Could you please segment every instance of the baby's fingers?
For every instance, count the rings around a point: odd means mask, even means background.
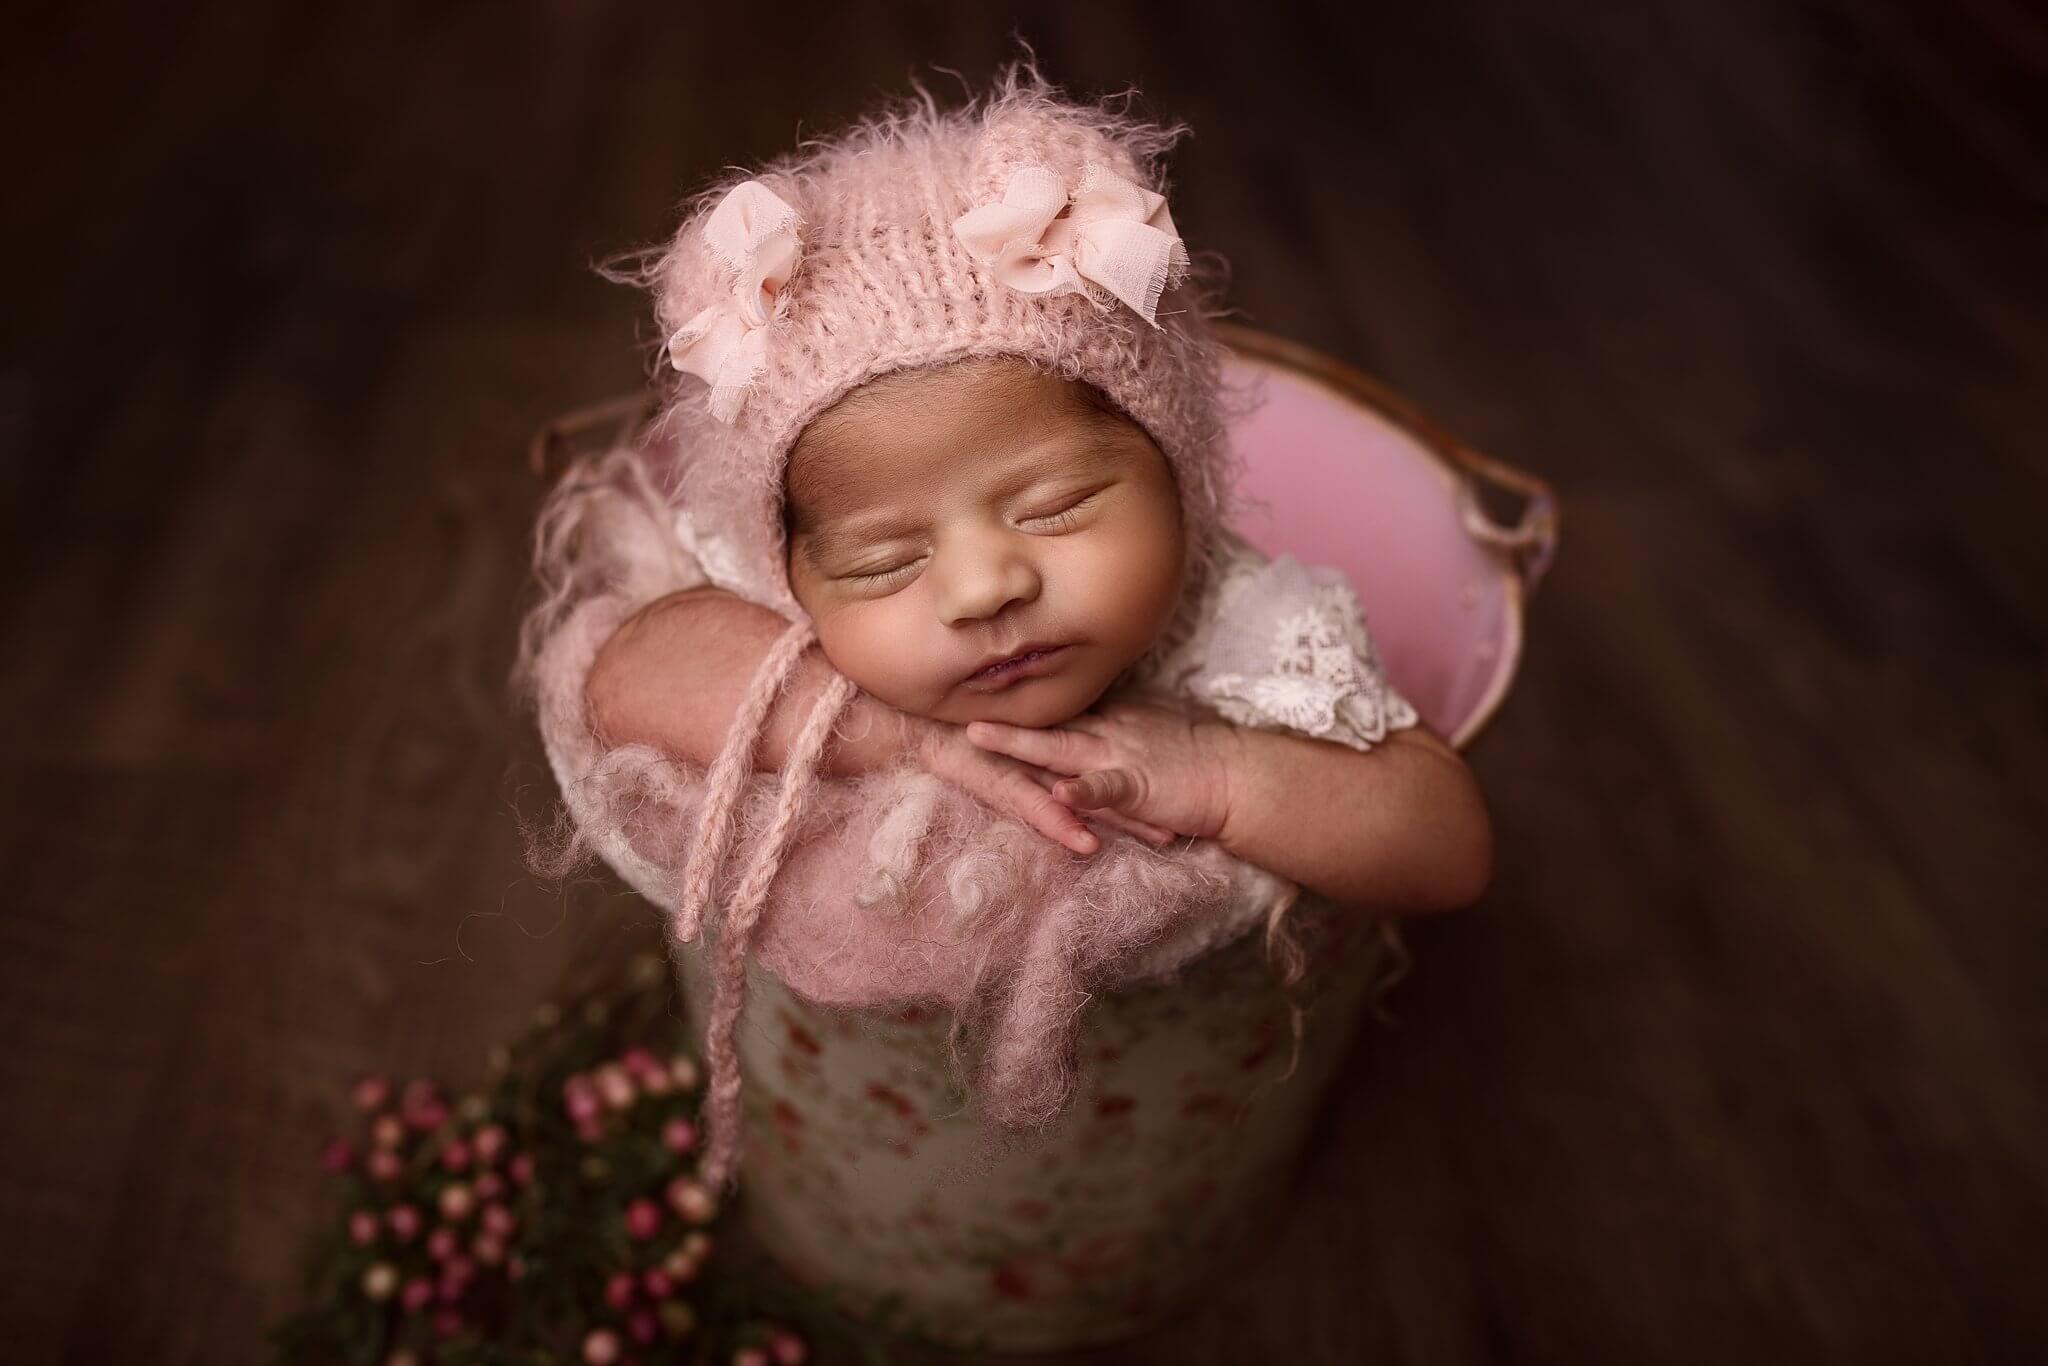
[[[1099,770],[1063,780],[1053,785],[1052,794],[1060,800],[1082,809],[1111,808],[1124,810],[1138,803],[1141,797],[1141,785],[1131,770],[1113,768]]]
[[[1045,787],[1020,770],[1004,777],[1003,784],[1011,795],[1010,805],[1017,815],[1041,834],[1079,854],[1092,855],[1100,846],[1099,839],[1068,806],[1053,798]]]
[[[1123,813],[1113,808],[1107,807],[1089,811],[1089,818],[1115,829],[1122,830],[1155,846],[1163,846],[1179,838],[1176,832]],[[1033,780],[1050,793],[1055,786],[1055,780],[1043,772],[1032,772]],[[1068,808],[1061,803],[1063,810]]]
[[[966,731],[969,740],[979,748],[1007,755],[1024,762],[1065,774],[1081,773],[1093,766],[1089,761],[1093,746],[1100,743],[1098,738],[1059,728],[1032,728],[979,720],[968,724]]]

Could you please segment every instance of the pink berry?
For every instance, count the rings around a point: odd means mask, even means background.
[[[459,1246],[458,1235],[453,1228],[443,1225],[437,1227],[429,1234],[426,1244],[426,1251],[431,1260],[443,1263],[455,1255]]]
[[[386,1215],[386,1223],[394,1238],[401,1243],[409,1243],[418,1236],[423,1226],[423,1219],[417,1207],[410,1204],[400,1204],[390,1209]]]
[[[642,1091],[649,1096],[665,1096],[674,1091],[675,1085],[665,1069],[657,1068],[635,1078]]]
[[[642,1046],[635,1046],[627,1049],[621,1056],[620,1064],[637,1079],[643,1079],[652,1073],[663,1070],[661,1062],[652,1051]]]
[[[416,1130],[427,1131],[440,1127],[448,1118],[448,1106],[432,1083],[424,1080],[417,1080],[407,1085],[400,1100],[400,1111],[406,1124]]]
[[[588,1145],[600,1142],[604,1135],[603,1123],[600,1117],[593,1115],[576,1121],[574,1126],[579,1139]]]
[[[423,1276],[417,1276],[405,1282],[399,1296],[401,1306],[408,1312],[417,1312],[427,1306],[433,1300],[435,1289],[433,1282]]]
[[[808,1356],[807,1346],[801,1338],[786,1329],[779,1329],[770,1335],[768,1350],[777,1366],[803,1366]]]
[[[408,1349],[401,1348],[384,1359],[383,1366],[422,1366],[421,1360],[417,1354]]]
[[[686,1118],[675,1117],[665,1121],[661,1131],[662,1142],[670,1151],[680,1155],[690,1152],[697,1145],[698,1133],[696,1125]]]
[[[506,1272],[509,1281],[518,1282],[523,1280],[528,1270],[524,1258],[520,1254],[514,1253],[508,1258]]]
[[[696,1063],[686,1054],[677,1054],[670,1060],[669,1069],[671,1078],[680,1089],[687,1091],[695,1089],[699,1082],[700,1076]]]
[[[504,1179],[495,1171],[486,1171],[472,1183],[473,1192],[480,1201],[495,1201],[504,1194],[506,1187]]]
[[[627,1325],[629,1334],[635,1342],[644,1345],[651,1345],[660,1338],[660,1323],[655,1314],[646,1310],[640,1310],[629,1316]]]
[[[438,1208],[443,1218],[453,1222],[465,1221],[475,1210],[476,1202],[472,1191],[463,1183],[454,1183],[443,1188],[438,1198]]]
[[[377,1116],[372,1122],[370,1129],[371,1143],[381,1149],[396,1149],[402,1145],[406,1136],[405,1122],[395,1113],[385,1113]]]
[[[515,1185],[524,1186],[530,1185],[535,1176],[536,1164],[532,1154],[520,1153],[511,1158],[507,1168],[508,1174]]]
[[[444,1280],[455,1280],[466,1284],[474,1280],[477,1274],[477,1264],[458,1252],[446,1260],[442,1267],[441,1274]]]
[[[471,1150],[467,1144],[458,1139],[444,1145],[440,1154],[440,1162],[444,1169],[458,1173],[467,1169],[471,1160]]]
[[[387,1148],[380,1148],[370,1153],[366,1159],[366,1172],[372,1180],[382,1183],[396,1182],[404,1173],[404,1159],[397,1153]]]
[[[642,1273],[641,1285],[648,1297],[653,1300],[658,1301],[667,1299],[674,1293],[675,1285],[673,1281],[663,1270],[656,1268]]]
[[[625,1215],[627,1232],[632,1238],[643,1241],[654,1236],[659,1229],[662,1221],[661,1209],[653,1202],[644,1198],[635,1200],[628,1205]]]
[[[605,1064],[598,1069],[595,1075],[596,1088],[604,1103],[614,1109],[622,1110],[630,1107],[637,1098],[638,1089],[630,1075],[621,1067],[616,1064]]]
[[[623,1312],[632,1304],[636,1295],[636,1281],[630,1272],[617,1272],[607,1280],[604,1292],[604,1299],[608,1306],[615,1310]]]
[[[337,1139],[327,1144],[322,1151],[320,1160],[322,1168],[329,1173],[342,1173],[353,1167],[355,1160],[354,1146],[345,1140]]]
[[[481,1225],[484,1231],[494,1237],[502,1239],[510,1238],[516,1230],[518,1222],[516,1216],[504,1206],[496,1203],[484,1206],[481,1217]]]
[[[588,1334],[582,1344],[582,1359],[590,1366],[612,1366],[618,1362],[622,1349],[622,1344],[617,1334],[610,1329],[597,1329]]]
[[[465,1329],[465,1322],[459,1310],[452,1307],[445,1307],[434,1314],[432,1318],[433,1330],[437,1338],[445,1339],[455,1337]]]
[[[399,1274],[396,1267],[388,1262],[381,1261],[373,1264],[364,1271],[360,1284],[365,1297],[375,1302],[382,1302],[389,1299],[398,1288]]]
[[[580,1125],[598,1117],[601,1112],[602,1104],[596,1088],[589,1078],[579,1074],[570,1077],[564,1085],[564,1107],[569,1118]]]
[[[481,1129],[473,1136],[472,1143],[476,1159],[486,1166],[494,1166],[504,1154],[509,1142],[508,1132],[503,1126],[494,1124]]]
[[[772,1366],[771,1358],[764,1348],[752,1346],[736,1350],[732,1358],[731,1366]]]
[[[381,1222],[375,1212],[365,1209],[358,1209],[349,1215],[347,1227],[350,1240],[359,1246],[368,1246],[376,1241],[381,1228]]]
[[[709,1257],[714,1247],[714,1240],[710,1234],[701,1230],[695,1230],[686,1235],[680,1245],[679,1250],[691,1259],[701,1262]]]
[[[480,1233],[472,1240],[471,1252],[476,1261],[482,1265],[494,1267],[502,1264],[506,1255],[506,1245],[500,1237],[487,1233]]]
[[[669,1183],[665,1193],[668,1202],[678,1215],[688,1222],[696,1224],[708,1223],[715,1217],[717,1209],[715,1197],[703,1183],[689,1177],[679,1177]]]
[[[392,1089],[389,1079],[380,1075],[372,1074],[361,1078],[352,1086],[350,1094],[352,1103],[360,1112],[369,1113],[382,1109],[389,1101]]]

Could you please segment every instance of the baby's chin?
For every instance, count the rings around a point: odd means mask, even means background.
[[[928,715],[960,726],[976,720],[992,721],[1033,728],[1058,726],[1086,712],[1103,690],[1085,694],[1071,685],[1062,688],[1050,686],[1057,680],[1046,678],[1022,681],[997,694],[978,694],[960,690]]]
[[[977,719],[1039,729],[1060,725],[1086,712],[1108,687],[1083,678],[1070,678],[1055,674],[1021,680],[998,692],[987,693],[956,686],[934,701],[890,696],[889,691],[863,686],[863,690],[903,712],[963,726]]]

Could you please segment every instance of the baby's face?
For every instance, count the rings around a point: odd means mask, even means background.
[[[863,690],[900,710],[961,724],[978,718],[1029,726],[1055,725],[1085,711],[1164,629],[1181,594],[1184,545],[1179,500],[1166,459],[1140,427],[1099,405],[1086,389],[1009,358],[892,375],[856,391],[810,424],[792,450],[786,482],[790,589],[811,616],[828,659]],[[1038,645],[1051,651],[1035,663],[982,673],[983,667]]]

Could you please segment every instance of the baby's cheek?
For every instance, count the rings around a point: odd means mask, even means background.
[[[1106,535],[1096,540],[1072,567],[1073,590],[1086,605],[1087,614],[1104,644],[1117,643],[1134,656],[1148,646],[1170,618],[1179,593],[1182,564],[1178,542],[1169,537],[1149,533],[1152,528],[1137,528],[1120,535]]]
[[[906,633],[900,626],[892,628],[885,614],[870,607],[845,609],[816,621],[821,649],[832,665],[869,695],[901,710],[922,713],[930,706],[925,695],[926,681],[909,669],[918,652],[905,649]]]

